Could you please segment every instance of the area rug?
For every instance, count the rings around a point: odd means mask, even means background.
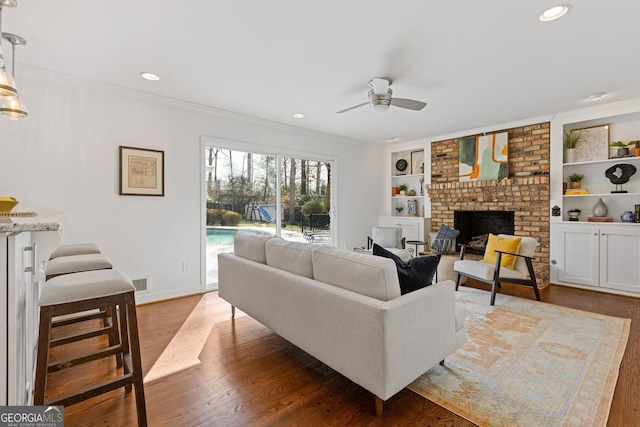
[[[456,294],[456,301],[464,305],[467,312],[466,325],[469,339],[463,346],[445,359],[445,366],[437,365],[410,385],[409,389],[466,419],[481,426],[546,426],[605,426],[607,421],[620,365],[627,342],[631,320],[602,315],[499,294],[494,307],[489,305],[489,292],[462,287]]]

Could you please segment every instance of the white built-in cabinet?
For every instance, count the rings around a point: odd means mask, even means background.
[[[559,216],[551,216],[550,239],[550,264],[551,282],[566,285],[632,295],[640,295],[640,223],[624,223],[620,218],[624,211],[634,212],[634,206],[640,203],[640,157],[610,158],[615,155],[614,148],[604,147],[604,154],[591,159],[575,162],[567,162],[563,146],[563,133],[575,129],[601,128],[608,124],[608,142],[640,140],[640,101],[601,106],[574,112],[558,114],[551,122],[551,148],[550,207],[560,207]],[[611,193],[617,189],[604,174],[606,170],[620,163],[632,164],[638,170],[622,188],[628,193]],[[588,195],[563,195],[562,185],[572,173],[584,174],[582,187],[588,189]],[[613,222],[588,222],[588,216],[593,214],[593,207],[601,197]],[[568,212],[572,209],[581,209],[579,221],[569,221]]]
[[[0,334],[3,350],[0,356],[0,385],[6,385],[0,388],[0,405],[32,405],[32,395],[36,357],[39,313],[38,302],[40,290],[43,280],[42,268],[43,262],[60,242],[59,233],[50,231],[22,231],[13,233],[0,233],[0,283],[2,290],[0,298],[3,313],[2,330]]]
[[[618,224],[590,226],[586,226],[578,224],[558,224],[552,227],[552,232],[558,235],[559,239],[558,250],[552,256],[551,265],[556,268],[559,281],[565,283],[633,293],[640,293],[640,227],[629,224]]]

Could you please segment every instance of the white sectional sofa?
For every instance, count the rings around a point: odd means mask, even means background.
[[[322,362],[374,394],[377,412],[382,413],[382,402],[398,392],[462,345],[467,340],[464,309],[455,303],[453,281],[440,282],[401,296],[395,263],[391,259],[358,253],[334,247],[292,242],[275,237],[239,232],[235,238],[234,253],[219,253],[219,296]]]

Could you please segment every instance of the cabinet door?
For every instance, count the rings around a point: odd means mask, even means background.
[[[601,228],[600,233],[600,286],[608,288],[622,290],[636,293],[640,292],[640,231],[630,226],[621,228]]]
[[[599,229],[592,227],[567,226],[565,227],[560,227],[560,249],[558,252],[558,279],[563,282],[594,286],[598,286],[599,282],[598,270],[599,256]]]
[[[28,318],[32,308],[27,306],[31,298],[31,268],[33,268],[33,255],[31,251],[31,233],[23,232],[8,238],[8,276],[7,299],[8,330],[7,351],[8,366],[7,375],[8,405],[25,405],[29,404],[32,368],[26,365],[31,356],[28,343],[31,335],[27,328],[31,323]]]

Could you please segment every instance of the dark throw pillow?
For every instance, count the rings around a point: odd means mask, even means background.
[[[414,257],[404,263],[398,256],[374,243],[373,250],[374,255],[390,258],[395,262],[401,291],[402,295],[427,286],[431,285],[439,263],[441,255],[437,254]]]

